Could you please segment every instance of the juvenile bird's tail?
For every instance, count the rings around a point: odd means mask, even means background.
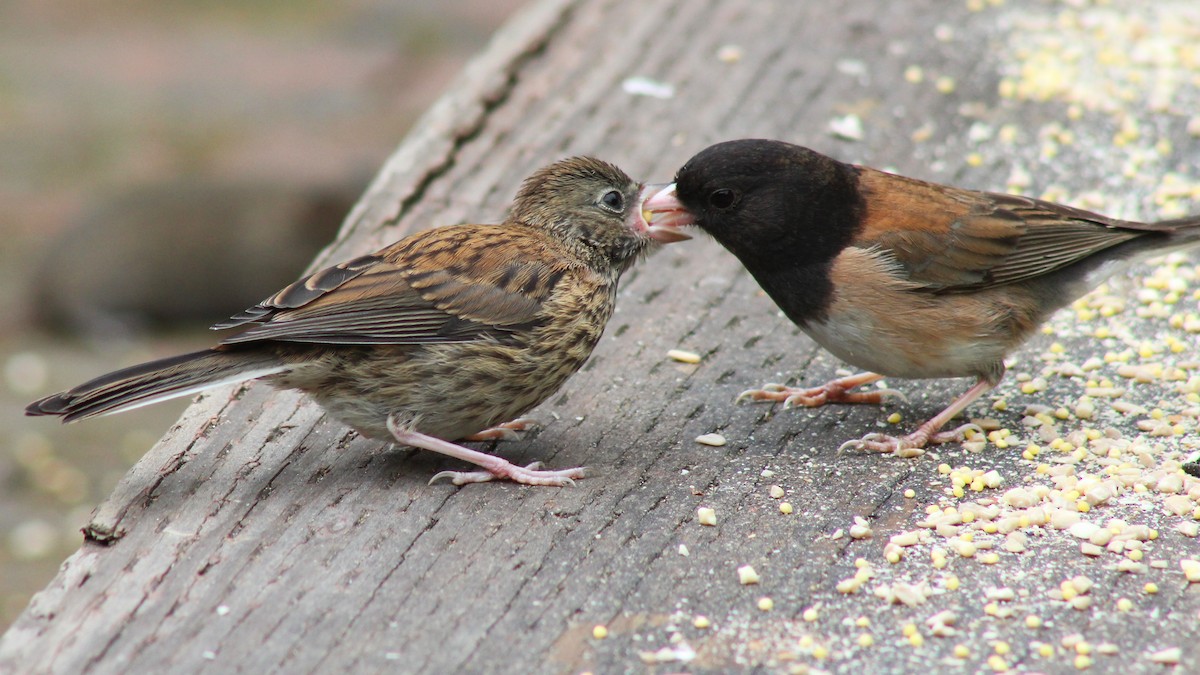
[[[92,417],[124,411],[191,394],[216,386],[248,380],[288,370],[291,366],[269,353],[234,350],[204,350],[145,363],[106,374],[68,390],[33,402],[26,407],[25,414],[32,416],[53,415],[62,417],[65,423]]]

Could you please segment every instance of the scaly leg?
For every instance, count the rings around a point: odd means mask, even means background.
[[[997,386],[985,379],[980,379],[978,382],[937,415],[918,427],[915,431],[906,436],[898,437],[880,433],[869,433],[861,439],[849,441],[840,446],[839,451],[849,447],[887,453],[893,453],[905,457],[914,457],[922,455],[924,446],[963,441],[968,430],[974,430],[983,433],[979,426],[971,423],[963,425],[949,431],[939,432],[942,427],[985,393]]]
[[[810,388],[794,388],[775,383],[768,383],[761,389],[744,391],[737,398],[738,402],[747,399],[757,402],[762,401],[782,401],[785,409],[798,405],[806,407],[819,407],[831,402],[879,404],[886,396],[893,396],[904,400],[902,392],[891,389],[882,389],[865,392],[851,392],[854,388],[881,380],[884,376],[869,372],[832,380],[821,386]]]
[[[525,432],[538,427],[538,422],[531,418],[519,418],[481,431],[462,438],[461,440],[474,442],[483,441],[517,441],[522,439]]]
[[[564,486],[573,485],[575,479],[584,478],[585,472],[582,467],[555,471],[539,470],[540,464],[536,462],[524,467],[517,466],[499,457],[467,448],[447,441],[399,427],[392,415],[387,418],[387,426],[397,443],[441,453],[482,467],[484,471],[466,472],[443,471],[431,478],[430,483],[446,477],[456,485],[505,479],[528,485]]]

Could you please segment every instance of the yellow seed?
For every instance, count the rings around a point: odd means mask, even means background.
[[[865,616],[860,616],[855,620],[855,625],[860,628],[865,628],[870,626],[870,619]]]
[[[596,625],[593,629],[592,634],[595,639],[605,639],[608,635],[608,630],[606,626],[602,625]]]
[[[1033,615],[1028,615],[1025,620],[1025,623],[1028,628],[1034,629],[1038,628],[1042,626],[1042,621],[1039,616]]]
[[[1003,641],[999,641],[995,643],[994,648],[995,652],[999,655],[1006,655],[1011,653],[1011,646],[1007,642]]]
[[[970,650],[965,644],[959,644],[954,647],[953,653],[956,658],[962,659],[966,659],[970,658]]]
[[[1076,669],[1085,670],[1091,667],[1094,663],[1093,659],[1085,655],[1077,655],[1074,660],[1074,665]]]
[[[819,611],[815,608],[812,607],[805,609],[802,615],[803,620],[807,622],[813,622],[817,621],[819,617]]]
[[[960,586],[960,581],[958,577],[952,575],[946,579],[945,586],[947,590],[953,591],[957,590]]]
[[[1004,672],[1008,670],[1008,665],[1004,659],[998,655],[992,654],[987,661],[988,665],[996,672]]]
[[[774,606],[773,601],[770,597],[763,597],[758,600],[757,605],[760,610],[764,611],[768,611],[772,610]]]
[[[903,494],[905,498],[911,499],[915,498],[916,494],[914,490],[910,488],[905,490]]]
[[[1153,582],[1150,582],[1145,584],[1143,588],[1144,592],[1148,594],[1156,594],[1159,589],[1157,584]]]
[[[1039,645],[1038,650],[1039,655],[1045,658],[1048,658],[1054,654],[1054,648],[1052,644],[1047,643],[1043,643]]]
[[[1128,612],[1132,610],[1133,606],[1132,601],[1127,598],[1120,598],[1116,604],[1118,611],[1124,612]]]
[[[1081,640],[1081,641],[1075,644],[1075,650],[1078,654],[1089,655],[1093,650],[1092,646],[1090,643]]]
[[[906,623],[902,628],[902,634],[907,637],[919,632],[918,628],[915,623]]]
[[[793,506],[788,502],[781,502],[779,505],[779,509],[782,514],[787,515],[793,513]]]
[[[950,466],[945,463],[941,463],[943,464],[939,464],[938,469],[939,474],[945,475],[950,474],[952,470]]]
[[[1081,499],[1076,502],[1075,507],[1078,512],[1086,512],[1090,511],[1091,505],[1085,500]]]
[[[924,640],[923,636],[919,633],[915,633],[908,636],[908,640],[914,648],[919,648],[923,646]]]
[[[693,626],[698,629],[708,629],[711,625],[711,621],[706,616],[700,615],[694,618],[693,622]]]
[[[823,660],[829,657],[829,652],[828,648],[821,645],[818,645],[813,648],[812,653],[813,657],[819,660]]]
[[[896,424],[900,422],[902,418],[899,412],[893,412],[887,417],[887,421],[892,424]]]
[[[869,633],[863,633],[858,636],[857,641],[858,645],[865,648],[874,645],[874,640],[873,636]]]

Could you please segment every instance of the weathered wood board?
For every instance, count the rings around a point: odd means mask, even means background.
[[[1176,470],[1195,440],[1195,263],[1177,263],[1160,296],[1178,291],[1164,314],[1141,280],[1073,312],[1014,358],[1012,376],[970,414],[995,418],[1016,440],[976,452],[951,447],[911,460],[836,450],[842,442],[886,425],[892,411],[910,425],[947,403],[967,382],[894,382],[909,403],[787,411],[766,405],[733,405],[737,392],[772,379],[819,383],[842,367],[779,315],[735,261],[709,240],[668,247],[626,277],[617,313],[591,363],[535,415],[546,428],[529,440],[500,447],[513,460],[589,466],[594,474],[571,489],[527,488],[501,483],[457,487],[425,483],[450,463],[427,452],[388,449],[325,419],[313,403],[262,386],[204,394],[98,508],[90,530],[110,545],[90,540],[0,641],[0,672],[909,672],[930,668],[1069,672],[1092,661],[1097,672],[1158,672],[1153,658],[1200,669],[1200,587],[1187,582],[1178,560],[1200,557],[1190,510],[1163,506],[1171,493],[1197,504],[1198,482]],[[755,135],[810,145],[838,157],[904,173],[994,191],[1024,186],[1033,194],[1057,185],[1062,197],[1149,219],[1169,210],[1200,175],[1196,55],[1169,41],[1196,11],[1185,3],[537,1],[508,25],[402,144],[317,265],[353,257],[422,227],[499,218],[522,177],[565,154],[595,154],[653,182],[667,180],[681,162],[712,141]],[[1067,413],[1052,420],[1059,433],[1115,427],[1127,439],[1157,428],[1153,407],[1178,433],[1137,440],[1147,458],[1129,470],[1155,479],[1148,490],[1134,476],[1111,498],[1078,511],[1089,486],[1057,491],[1063,469],[1106,478],[1138,447],[1115,454],[1106,466],[1100,450],[1052,451],[1021,411],[1038,404]],[[1122,524],[1156,528],[1156,538],[1086,557],[1068,530],[1023,522],[1025,553],[1008,552],[1004,516],[1021,504],[1006,492],[1045,484],[1046,515],[1058,509],[1122,534]],[[1176,80],[1147,83],[1128,74],[1167,66],[1136,54],[1115,26],[1146,26],[1158,51],[1174,49]],[[1130,58],[1113,80],[1132,94],[1097,89],[1088,101],[1088,60]],[[931,507],[979,510],[975,524],[947,525],[951,537],[918,526]],[[939,472],[939,464],[997,471],[1004,484],[972,491],[972,474]],[[1121,379],[1121,365],[1163,365],[1183,378]],[[912,585],[923,604],[890,604],[873,590]],[[927,533],[890,564],[888,538],[913,529]],[[862,558],[875,574],[855,594],[839,592]],[[670,86],[664,97],[632,93],[628,77]],[[682,348],[702,354],[697,366],[669,361],[667,349]],[[874,531],[867,539],[848,536],[857,515]],[[949,609],[955,635],[926,621]],[[1105,377],[1129,392],[1121,399],[1103,398]],[[710,448],[692,440],[718,431],[729,440]],[[697,507],[713,507],[718,523],[699,525]],[[1145,410],[1116,415],[1110,401],[1140,404]],[[761,580],[739,584],[738,567],[751,565]],[[1155,192],[1171,172],[1187,189]],[[1079,399],[1090,386],[1095,415],[1080,413]],[[1032,461],[1020,457],[1031,441],[1047,446]],[[1045,366],[1078,375],[1039,381]],[[1088,372],[1061,367],[1101,357]],[[966,474],[963,499],[946,493]]]

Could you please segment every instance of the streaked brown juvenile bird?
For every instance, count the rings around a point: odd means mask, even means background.
[[[528,421],[510,422],[554,393],[588,358],[612,313],[619,277],[641,256],[660,243],[688,238],[671,229],[647,226],[640,205],[653,188],[643,188],[614,165],[581,156],[547,166],[525,180],[503,225],[458,225],[421,231],[374,253],[316,272],[214,328],[249,327],[209,349],[119,370],[28,405],[27,415],[58,415],[68,422],[131,409],[225,384],[260,378],[277,388],[304,390],[328,412],[365,436],[437,452],[481,466],[483,471],[439,473],[458,484],[504,478],[527,484],[562,486],[583,475],[583,469],[540,470],[536,464],[522,467],[451,442],[515,437]]]
[[[892,391],[852,392],[857,387],[886,377],[913,378],[974,377],[977,383],[940,413],[904,437],[874,433],[846,444],[886,452],[915,449],[962,438],[969,425],[938,433],[945,424],[1000,381],[1005,371],[1004,357],[1028,338],[1042,321],[1133,260],[1200,242],[1200,216],[1153,223],[1124,221],[1037,199],[947,187],[841,162],[802,147],[771,140],[739,140],[713,145],[694,156],[677,173],[675,183],[647,200],[644,206],[656,227],[697,225],[735,255],[788,317],[833,355],[867,372],[808,389],[771,384],[742,394],[747,398],[816,407],[829,402],[879,402]]]

